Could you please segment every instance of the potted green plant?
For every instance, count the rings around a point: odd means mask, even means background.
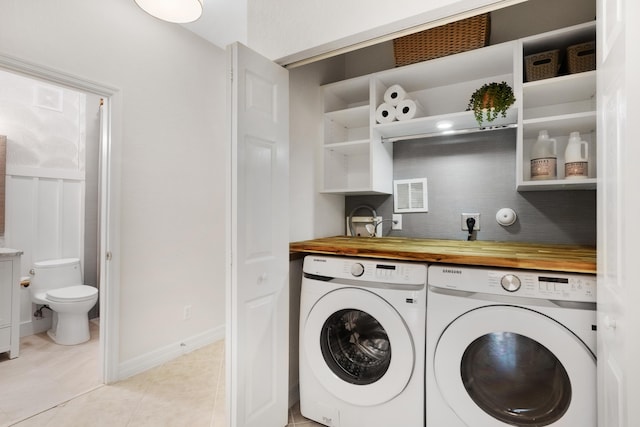
[[[499,116],[506,117],[506,113],[509,107],[516,101],[511,87],[504,81],[500,83],[494,82],[485,84],[474,92],[471,97],[468,105],[468,109],[473,111],[476,120],[481,127],[484,121],[491,122]]]

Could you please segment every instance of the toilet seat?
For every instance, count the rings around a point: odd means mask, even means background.
[[[85,285],[75,285],[77,286],[72,286],[56,289],[46,292],[46,299],[47,299],[53,302],[67,303],[72,302],[80,302],[90,300],[96,297],[98,293],[98,289],[94,287]]]

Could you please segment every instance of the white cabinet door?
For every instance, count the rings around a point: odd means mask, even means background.
[[[12,314],[12,298],[15,284],[12,282],[11,261],[0,261],[0,328],[11,326]],[[16,288],[15,292],[17,292]]]
[[[289,304],[288,281],[289,255],[288,150],[289,118],[288,71],[254,52],[237,42],[228,47],[231,81],[230,95],[231,113],[231,144],[230,233],[230,277],[227,283],[227,388],[229,425],[233,427],[280,427],[287,424],[288,396],[288,362]]]
[[[13,359],[19,355],[19,343],[20,315],[19,317],[20,292],[18,276],[19,266],[19,257],[13,257],[6,256],[0,262],[0,352],[9,351],[9,358]]]

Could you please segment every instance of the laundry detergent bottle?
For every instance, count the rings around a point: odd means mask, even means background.
[[[533,145],[531,152],[531,180],[542,180],[557,179],[557,163],[556,140],[549,138],[547,130],[540,130],[537,141]]]
[[[582,141],[579,132],[571,132],[565,152],[565,179],[581,179],[588,178],[588,145],[586,141]]]

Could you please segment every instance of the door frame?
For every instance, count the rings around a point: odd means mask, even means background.
[[[100,167],[100,190],[99,222],[100,244],[98,249],[100,282],[100,341],[99,350],[101,378],[103,383],[108,384],[118,380],[119,326],[119,258],[113,254],[114,248],[119,248],[119,222],[116,213],[119,206],[119,162],[115,162],[114,154],[119,152],[119,141],[113,138],[113,122],[114,112],[121,104],[121,93],[119,89],[14,57],[0,54],[0,69],[34,79],[80,91],[97,95],[105,99],[100,113],[103,120],[101,128],[102,144],[99,157]]]

